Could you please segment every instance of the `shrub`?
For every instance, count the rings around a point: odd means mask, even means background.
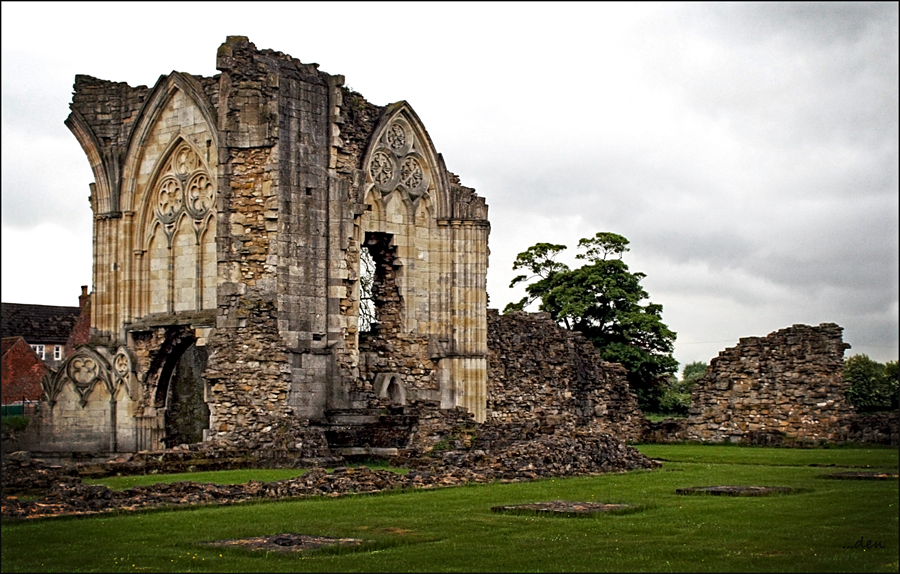
[[[686,416],[691,405],[691,390],[697,382],[706,372],[707,364],[702,362],[694,362],[684,366],[681,381],[674,376],[670,376],[668,380],[663,386],[659,401],[659,413],[677,416]]]
[[[3,417],[2,422],[2,427],[7,427],[11,430],[17,431],[25,429],[29,423],[29,418],[24,416],[18,415],[9,416]]]

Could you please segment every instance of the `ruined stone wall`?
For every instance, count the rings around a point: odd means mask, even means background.
[[[396,264],[396,247],[390,245],[391,238],[388,234],[370,233],[365,243],[372,255],[375,266],[373,281],[372,297],[375,309],[375,321],[370,332],[359,333],[360,361],[357,383],[351,392],[351,406],[358,408],[376,408],[385,401],[405,405],[408,401],[423,400],[440,401],[440,392],[436,375],[437,367],[429,356],[428,336],[406,333],[403,327],[403,306],[397,281],[399,268]],[[383,385],[399,384],[395,400],[391,401],[389,389]],[[385,380],[390,376],[395,380]]]
[[[123,82],[112,82],[85,75],[76,75],[71,113],[66,123],[86,151],[95,179],[90,188],[90,200],[94,216],[93,249],[94,261],[93,274],[95,287],[92,296],[92,323],[94,334],[109,343],[115,331],[117,295],[116,289],[106,288],[110,280],[115,280],[112,264],[117,258],[109,256],[122,223],[122,212],[120,191],[122,159],[125,154],[134,120],[150,92],[146,86],[132,87]]]
[[[483,419],[486,375],[486,329],[487,205],[446,170],[420,120],[405,101],[377,107],[343,86],[344,80],[278,51],[258,49],[246,37],[230,36],[216,54],[217,76],[208,78],[176,72],[162,76],[150,90],[78,75],[68,125],[83,147],[95,175],[90,198],[94,216],[94,289],[91,308],[91,374],[77,370],[48,382],[48,405],[63,405],[69,389],[78,395],[83,410],[101,378],[112,396],[126,378],[137,386],[129,389],[132,445],[158,446],[169,405],[164,399],[168,373],[196,372],[199,364],[175,368],[184,331],[207,359],[203,376],[209,413],[207,440],[255,440],[280,419],[324,420],[332,411],[422,400],[450,408],[462,406]],[[369,233],[382,233],[392,254],[392,328],[371,340],[365,357],[360,357],[358,325],[359,249]],[[116,376],[109,361],[120,352],[135,359],[129,376]],[[115,434],[116,413],[107,412],[110,428],[99,433]]]
[[[458,185],[458,180],[445,168],[420,120],[405,101],[387,106],[381,112],[366,147],[360,147],[357,138],[363,126],[367,127],[375,110],[351,92],[346,105],[348,119],[355,118],[361,125],[344,122],[340,130],[349,136],[338,157],[338,168],[355,169],[349,190],[359,209],[348,245],[350,277],[358,270],[358,248],[373,234],[390,237],[396,271],[394,279],[400,299],[399,334],[395,342],[410,359],[418,354],[418,362],[428,371],[428,359],[434,364],[435,376],[416,377],[409,382],[420,391],[436,391],[442,409],[462,405],[483,421],[485,416],[486,362],[486,286],[488,221],[486,204],[472,190]],[[352,361],[359,298],[358,283],[347,289],[344,303],[349,310],[347,350]]]
[[[536,431],[538,427],[546,427],[540,432],[551,435],[553,427],[568,427],[612,434],[622,440],[640,440],[643,416],[628,386],[625,369],[621,365],[604,362],[590,341],[581,334],[560,328],[546,313],[531,313],[517,312],[501,315],[495,310],[488,310],[489,385],[488,394],[488,419],[493,424],[522,427],[522,433]]]
[[[780,443],[784,440],[805,442],[835,441],[847,433],[843,428],[853,411],[845,395],[846,385],[842,376],[843,354],[848,345],[842,341],[842,327],[832,323],[823,323],[816,327],[797,325],[774,332],[765,337],[742,338],[737,346],[726,349],[712,360],[706,373],[692,390],[692,404],[684,436],[688,440],[719,442],[741,442],[759,444]]]

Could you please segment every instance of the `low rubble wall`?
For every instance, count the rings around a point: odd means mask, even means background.
[[[853,413],[840,420],[838,426],[840,430],[833,434],[831,441],[821,441],[831,444],[855,443],[860,444],[878,444],[896,446],[900,445],[900,414],[897,410],[871,413]],[[687,434],[688,419],[674,418],[655,422],[646,421],[642,442],[655,443],[669,443],[694,441]],[[815,446],[811,441],[799,440],[795,437],[779,431],[750,432],[741,437],[740,444],[762,446],[796,446],[800,447]]]

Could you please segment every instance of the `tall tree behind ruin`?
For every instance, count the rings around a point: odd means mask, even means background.
[[[605,360],[620,363],[628,370],[628,380],[644,411],[657,412],[665,381],[677,370],[678,364],[672,355],[676,334],[661,321],[662,305],[649,302],[643,303],[650,296],[639,283],[645,274],[631,271],[622,260],[630,242],[620,234],[599,231],[594,237],[579,240],[579,247],[586,251],[576,256],[587,263],[574,270],[554,259],[567,246],[556,244],[538,243],[518,255],[513,265],[513,270],[526,269],[532,275],[519,275],[511,281],[510,288],[521,282],[531,282],[526,285],[527,296],[518,302],[509,304],[504,311],[520,310],[540,299],[540,310],[547,312],[559,323],[569,329],[581,332],[593,342]]]

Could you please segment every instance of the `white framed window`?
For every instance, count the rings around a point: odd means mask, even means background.
[[[41,344],[32,344],[31,346],[38,355],[42,361],[45,359],[45,345]]]
[[[55,345],[54,348],[54,360],[62,360],[63,348],[61,345]]]

